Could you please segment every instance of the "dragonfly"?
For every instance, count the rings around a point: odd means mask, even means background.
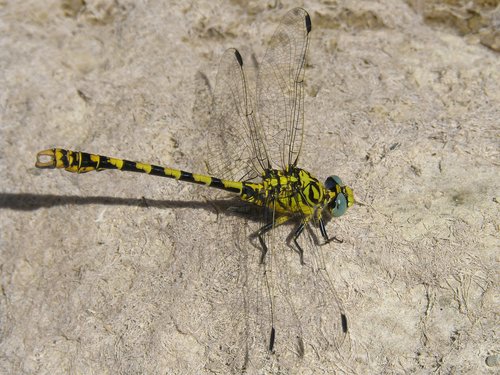
[[[312,174],[298,165],[304,137],[304,86],[305,64],[311,29],[311,18],[303,8],[296,8],[287,12],[271,38],[267,51],[258,69],[254,96],[250,93],[242,57],[237,49],[231,48],[225,51],[220,61],[214,92],[213,109],[209,132],[219,136],[212,136],[207,148],[210,158],[207,166],[210,174],[197,174],[178,169],[62,148],[53,148],[41,151],[37,155],[36,168],[58,168],[74,173],[86,173],[91,171],[114,170],[136,172],[203,185],[239,195],[242,201],[261,207],[265,212],[262,225],[255,234],[261,248],[260,262],[264,264],[271,245],[270,236],[274,229],[286,223],[296,223],[290,235],[295,251],[300,255],[300,262],[304,263],[304,250],[298,240],[308,226],[318,228],[324,243],[340,240],[327,234],[326,224],[329,220],[343,215],[355,202],[353,192],[338,176],[332,175],[322,183]],[[276,336],[275,319],[271,317],[268,351],[273,352]],[[338,308],[342,331],[347,332],[347,319],[343,309]],[[275,304],[271,296],[271,312]]]

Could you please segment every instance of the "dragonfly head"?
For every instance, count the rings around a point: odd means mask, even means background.
[[[327,178],[325,182],[325,186],[331,193],[331,198],[328,204],[328,208],[333,217],[338,217],[344,214],[347,210],[347,208],[351,207],[354,203],[354,197],[352,189],[349,187],[344,185],[339,177],[334,175]]]

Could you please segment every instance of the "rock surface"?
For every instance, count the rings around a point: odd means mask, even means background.
[[[250,373],[492,373],[498,370],[498,334],[498,274],[500,174],[500,72],[498,21],[499,7],[496,1],[306,1],[300,4],[310,13],[313,27],[306,71],[306,131],[300,165],[322,179],[335,173],[353,188],[359,205],[328,225],[329,233],[345,240],[319,247],[305,245],[306,266],[300,266],[297,254],[284,243],[293,227],[285,226],[274,233],[274,284],[277,336],[275,354],[265,352],[270,305],[257,247],[251,237],[260,224],[224,196],[200,187],[142,175],[108,172],[79,175],[34,169],[35,155],[39,150],[59,146],[203,172],[211,96],[218,60],[226,48],[238,47],[249,67],[262,58],[271,35],[285,12],[299,4],[286,1],[249,2],[67,1],[1,2],[0,147],[0,224],[1,228],[0,373],[146,373],[151,374]],[[319,279],[321,266],[327,270],[348,318],[349,334],[341,346],[331,331],[333,297]],[[302,340],[284,340],[295,332]]]

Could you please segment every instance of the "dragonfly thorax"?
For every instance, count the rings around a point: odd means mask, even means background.
[[[307,216],[311,216],[318,210],[322,210],[328,203],[331,198],[330,193],[320,181],[305,170],[292,166],[288,166],[285,170],[267,169],[262,173],[262,183],[245,183],[241,196],[243,200],[247,201],[260,206],[264,206],[286,215],[301,214]]]

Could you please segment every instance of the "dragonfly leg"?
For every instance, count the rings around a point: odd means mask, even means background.
[[[263,236],[268,232],[273,229],[274,225],[274,223],[272,222],[267,224],[260,228],[257,234],[261,247],[262,254],[261,255],[260,264],[264,264],[264,260],[268,250],[268,248],[264,240]]]
[[[267,224],[260,229],[257,234],[262,248],[262,253],[260,263],[262,264],[264,263],[265,255],[267,254],[268,248],[264,240],[263,235],[271,230],[275,227],[284,223],[290,219],[286,216],[282,216],[277,219],[274,223]],[[292,238],[294,243],[296,247],[295,250],[299,255],[302,266],[304,263],[303,257],[304,253],[302,248],[297,240],[304,230],[307,221],[302,221],[292,234]],[[322,228],[323,228],[322,232],[323,238],[324,236],[326,241],[334,240],[342,242],[334,237],[329,240],[323,223]],[[320,227],[321,227],[322,222],[321,220]]]
[[[325,241],[324,245],[332,241],[334,241],[338,243],[342,243],[345,242],[341,239],[336,238],[338,237],[332,236],[334,237],[329,237],[326,231],[326,228],[324,222],[322,218],[319,218],[319,226],[321,234]]]
[[[304,253],[302,248],[299,244],[297,240],[298,238],[302,233],[305,227],[305,223],[303,220],[295,230],[293,234],[293,241],[296,247],[296,251],[298,252],[300,258],[300,262],[303,266],[304,264],[303,255]]]
[[[262,253],[260,261],[261,264],[265,263],[264,262],[264,260],[268,250],[268,248],[265,242],[264,238],[264,234],[265,234],[273,229],[278,226],[281,225],[289,220],[291,218],[288,216],[279,216],[272,222],[265,225],[261,228],[259,230],[257,233],[258,238],[262,248]]]

